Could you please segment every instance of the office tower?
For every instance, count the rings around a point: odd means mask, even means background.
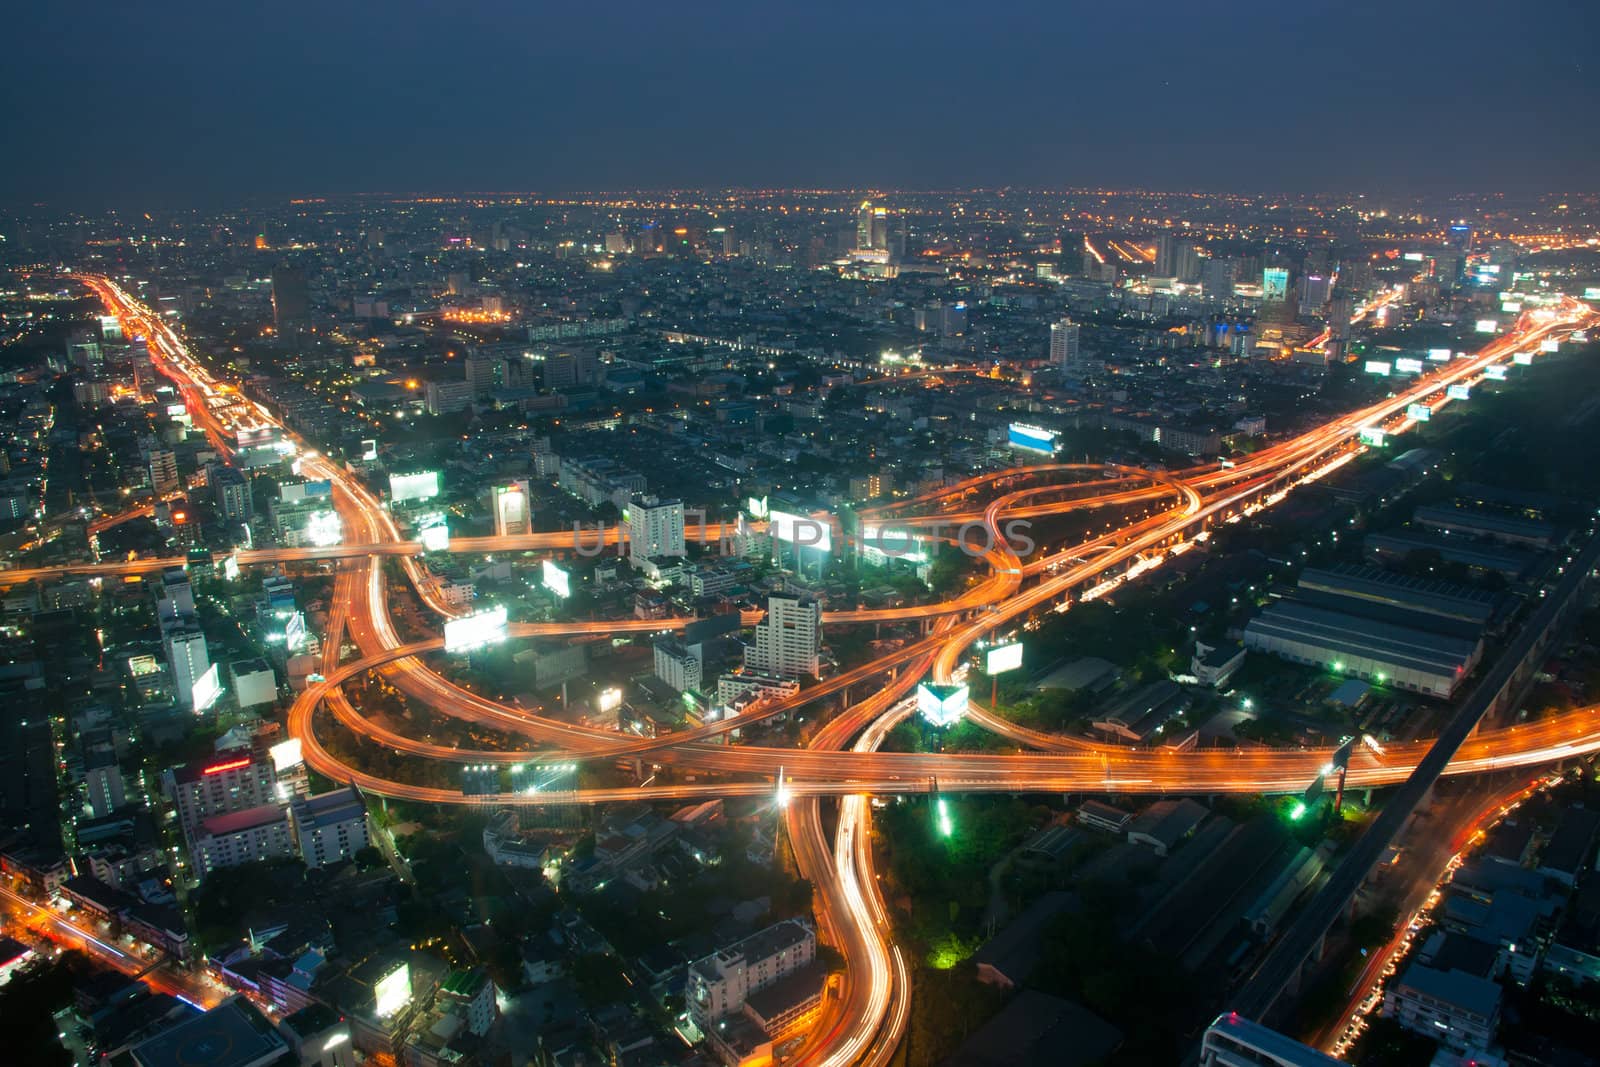
[[[1473,248],[1475,235],[1474,229],[1470,224],[1462,223],[1451,224],[1448,233],[1448,246],[1454,251],[1462,255],[1470,254]]]
[[[240,522],[247,521],[253,515],[253,500],[250,486],[240,471],[232,466],[217,469],[211,480],[217,508],[222,517],[227,521]]]
[[[822,633],[821,607],[816,600],[795,594],[784,593],[769,595],[766,616],[756,627],[754,643],[745,648],[745,667],[756,672],[785,676],[814,675],[819,674]]]
[[[1198,248],[1192,242],[1184,241],[1178,244],[1174,254],[1174,275],[1180,283],[1192,284],[1198,281],[1200,277],[1201,261]]]
[[[99,343],[91,341],[69,344],[69,351],[72,363],[81,368],[90,379],[97,379],[104,376],[104,353]]]
[[[516,536],[531,533],[531,511],[528,482],[525,478],[494,486],[492,497],[496,536]]]
[[[889,251],[889,220],[887,208],[874,207],[870,201],[863,201],[857,213],[856,242],[856,250],[885,252]]]
[[[98,748],[87,752],[85,759],[84,785],[86,797],[94,816],[98,818],[108,815],[126,803],[125,786],[114,752],[107,748]]]
[[[1299,311],[1303,315],[1319,315],[1328,302],[1331,290],[1331,279],[1326,273],[1308,273],[1301,278]]]
[[[1232,259],[1220,258],[1206,260],[1202,268],[1201,281],[1203,294],[1207,299],[1224,301],[1231,300],[1234,294],[1235,274],[1235,263]]]
[[[156,604],[159,624],[164,627],[170,624],[193,619],[196,612],[196,604],[187,572],[179,566],[163,572],[160,585],[155,588]]]
[[[168,628],[162,635],[177,704],[183,709],[197,713],[204,711],[218,696],[215,671],[210,663],[205,635],[198,627],[179,623]]]
[[[149,465],[150,484],[156,495],[163,495],[177,490],[181,485],[175,453],[169,450],[159,450],[150,452]]]
[[[1341,342],[1349,340],[1351,331],[1351,321],[1354,314],[1354,302],[1351,296],[1340,291],[1332,296],[1329,302],[1327,320],[1332,339]]]
[[[280,332],[289,327],[305,323],[310,316],[309,289],[306,274],[302,268],[290,265],[281,265],[271,273],[272,299],[275,325]]]
[[[1065,317],[1051,325],[1049,355],[1050,362],[1058,371],[1064,374],[1075,370],[1080,362],[1080,335],[1081,327],[1069,318]]]
[[[659,501],[652,497],[633,496],[627,511],[628,552],[631,561],[660,557],[681,557],[686,555],[684,508],[680,500]]]

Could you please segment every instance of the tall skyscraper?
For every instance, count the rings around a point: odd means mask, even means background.
[[[1068,373],[1075,369],[1080,362],[1080,326],[1066,316],[1050,326],[1050,337],[1049,358],[1053,366],[1061,373]]]
[[[273,270],[271,277],[274,318],[276,327],[281,331],[288,327],[305,323],[310,317],[309,289],[306,274],[302,268],[290,265],[283,265]]]
[[[888,252],[890,248],[889,235],[889,217],[887,209],[880,206],[876,207],[869,201],[863,201],[858,210],[856,233],[856,247],[858,251]]]
[[[180,708],[197,713],[206,710],[217,696],[214,669],[210,662],[204,633],[196,626],[178,624],[166,630],[162,637],[171,674],[175,699]]]
[[[161,495],[177,490],[181,484],[177,465],[176,454],[169,450],[159,450],[150,452],[149,465],[150,484],[155,493]]]
[[[653,497],[633,496],[628,508],[627,521],[629,558],[634,561],[658,557],[682,557],[686,555],[684,508],[681,500],[659,501]]]
[[[821,606],[815,599],[785,593],[768,596],[766,617],[756,626],[754,643],[745,648],[745,664],[748,669],[762,673],[786,676],[815,675],[819,673],[822,632]]]
[[[1235,266],[1233,259],[1213,258],[1205,261],[1202,268],[1201,283],[1204,296],[1209,300],[1231,300],[1234,294]]]

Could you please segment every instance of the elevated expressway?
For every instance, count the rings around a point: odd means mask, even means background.
[[[1523,315],[1515,330],[1375,404],[1264,449],[1233,468],[1208,465],[1162,475],[1120,467],[1057,465],[992,473],[868,515],[884,527],[978,524],[987,534],[989,575],[946,603],[905,608],[827,613],[825,625],[920,622],[930,632],[888,655],[747,715],[661,738],[637,739],[553,720],[485,699],[429,669],[423,656],[442,650],[441,638],[402,642],[389,617],[381,558],[397,555],[420,596],[437,613],[448,615],[419,559],[420,545],[403,540],[383,504],[338,464],[307,451],[306,474],[331,480],[349,543],[329,549],[241,552],[240,565],[326,559],[340,561],[320,679],[299,696],[289,712],[289,727],[317,772],[380,795],[440,804],[516,805],[752,796],[778,795],[800,871],[818,888],[817,921],[848,961],[844,994],[804,1045],[803,1063],[884,1062],[897,1044],[907,1016],[907,963],[889,942],[888,921],[871,866],[869,793],[980,792],[1272,793],[1301,791],[1333,754],[1330,749],[1168,753],[1070,741],[1021,730],[980,709],[974,718],[1023,745],[1067,750],[1000,755],[883,753],[876,750],[890,727],[910,712],[909,692],[921,678],[951,679],[973,643],[1136,564],[1153,565],[1200,528],[1267,505],[1353,455],[1360,428],[1403,417],[1410,404],[1443,397],[1446,387],[1543,340],[1591,324],[1589,308],[1569,300],[1560,309]],[[637,757],[718,776],[706,781],[484,797],[378,777],[339,762],[317,739],[313,718],[325,706],[342,725],[402,754],[457,763],[517,763]],[[362,717],[341,686],[373,669],[433,711],[524,738],[535,747],[511,751],[450,748],[400,734]],[[1538,723],[1474,736],[1465,742],[1443,773],[1467,774],[1555,760],[1600,750],[1600,711],[1587,709]],[[223,440],[229,432],[205,403],[216,387],[171,328],[106,278],[81,276],[123,320],[130,335],[146,335],[161,369],[177,380],[208,432]],[[1161,509],[1057,552],[1021,560],[1002,534],[1006,520],[1108,507]],[[801,750],[722,744],[721,734],[881,678],[871,695],[847,705]],[[1359,756],[1348,777],[1354,787],[1405,781],[1430,746],[1422,742]],[[659,633],[689,620],[604,620],[517,625],[513,637]],[[518,538],[452,539],[451,550],[471,552],[563,551],[577,548],[576,533],[547,533]],[[59,573],[127,574],[173,566],[178,560],[138,560],[0,574],[0,583]],[[819,797],[842,797],[831,847],[823,829]],[[346,633],[360,654],[340,663]],[[967,500],[997,490],[1001,494],[978,509]],[[251,419],[283,427],[256,404]],[[1041,480],[1088,474],[1089,480],[1059,484]],[[723,533],[715,524],[700,532],[707,539]]]

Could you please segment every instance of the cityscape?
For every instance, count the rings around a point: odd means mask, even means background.
[[[739,11],[692,29],[624,4],[655,46],[611,41],[600,17],[484,4],[448,26],[402,2],[382,26],[289,10],[271,27],[120,12],[83,48],[82,12],[19,17],[11,173],[0,181],[0,1010],[16,1064],[137,1067],[1144,1067],[1587,1065],[1600,1059],[1600,360],[1600,191],[1576,192],[1596,162],[1540,114],[1528,153],[1461,169],[1450,116],[1435,148],[1383,127],[1341,154],[1286,130],[1258,165],[1150,151],[1133,113],[1045,121],[1028,21],[1007,6],[966,26],[937,4],[901,42],[966,46],[973,99],[941,103],[920,55],[886,54],[849,94],[825,46],[851,30],[825,13]],[[1558,87],[1592,101],[1600,84],[1561,65],[1509,89],[1476,84],[1459,26],[1416,69],[1484,123]],[[1373,88],[1353,86],[1346,111],[1303,102],[1330,141],[1369,124]],[[452,56],[428,103],[393,79],[417,47]],[[984,133],[928,146],[928,105],[958,125],[1015,104]],[[1304,27],[1249,24],[1238,39],[1288,49]],[[164,113],[174,72],[218,93]],[[780,84],[733,82],[759,44]],[[511,62],[459,68],[453,45],[490,46]],[[727,57],[721,96],[700,97],[707,54]],[[1149,60],[1137,48],[1082,60],[1083,73]],[[86,73],[50,92],[43,67],[79,62]],[[665,128],[692,112],[731,140]],[[879,124],[864,136],[850,107],[869,98]],[[1015,97],[986,84],[1016,61]],[[772,126],[730,132],[760,107]]]

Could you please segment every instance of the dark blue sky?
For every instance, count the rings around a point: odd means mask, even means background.
[[[978,185],[1114,185],[1169,189],[1409,191],[1595,189],[1600,146],[1591,126],[1600,109],[1600,5],[1591,0],[1272,0],[840,3],[481,0],[233,4],[89,2],[14,4],[0,22],[0,202],[212,204],[252,197],[374,191],[545,190],[703,185],[943,188]]]

